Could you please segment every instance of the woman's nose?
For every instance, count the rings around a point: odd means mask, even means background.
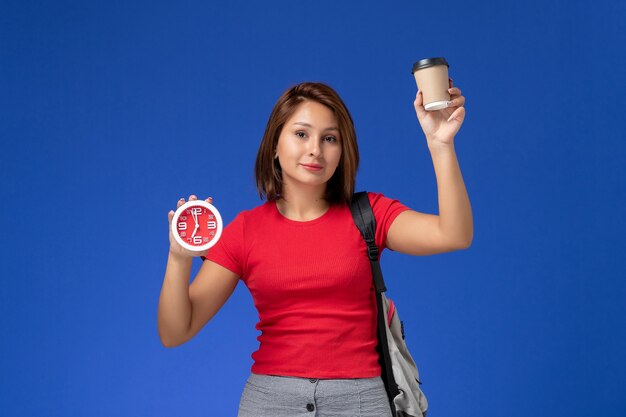
[[[319,138],[315,137],[312,137],[310,141],[308,143],[308,150],[310,155],[318,156],[321,152],[321,148]]]

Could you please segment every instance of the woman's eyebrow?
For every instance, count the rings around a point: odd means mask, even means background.
[[[307,127],[312,128],[313,126],[305,122],[295,122],[294,125],[301,125]],[[326,131],[335,131],[339,132],[339,129],[336,127],[330,127],[323,130]]]

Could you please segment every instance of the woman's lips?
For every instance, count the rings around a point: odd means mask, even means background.
[[[322,170],[323,167],[321,165],[313,164],[300,164],[306,169],[312,171],[318,171]]]

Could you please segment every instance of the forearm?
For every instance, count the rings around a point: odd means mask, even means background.
[[[186,258],[170,253],[169,253],[165,276],[161,291],[158,308],[158,330],[162,341],[165,346],[174,346],[183,342],[189,329],[191,320],[192,308],[189,296],[189,284],[192,262],[192,258]]]
[[[469,247],[473,238],[473,223],[471,207],[469,199],[453,144],[451,145],[434,147],[430,149],[437,180],[439,211],[439,227],[442,234],[448,240],[461,247]]]

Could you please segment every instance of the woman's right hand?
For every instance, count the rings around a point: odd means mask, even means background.
[[[171,227],[171,223],[175,213],[175,211],[171,210],[168,214],[169,231],[170,249],[170,254],[180,257],[190,259],[194,257],[205,256],[208,252],[208,250],[200,251],[191,251],[182,247],[174,238],[172,234]],[[177,209],[185,203],[185,199],[181,198],[177,203]],[[197,198],[194,194],[189,196],[189,201],[197,200]],[[205,200],[211,205],[213,200],[211,196]]]

